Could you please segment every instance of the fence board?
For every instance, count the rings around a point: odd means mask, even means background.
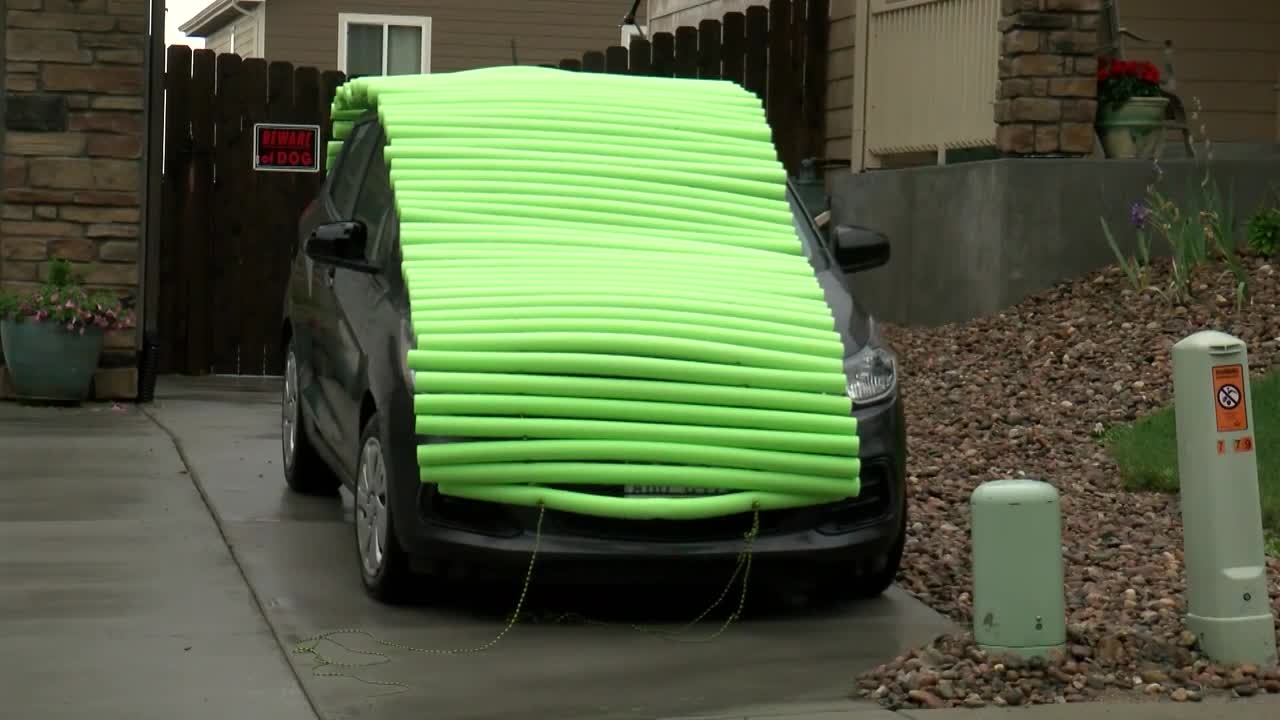
[[[629,72],[634,75],[647,76],[653,74],[652,53],[652,46],[648,39],[632,37],[629,53]]]
[[[611,46],[606,49],[605,54],[605,72],[615,74],[628,74],[628,50],[620,46]]]
[[[298,216],[286,212],[295,198],[298,174],[257,172],[254,179],[261,208],[255,225],[257,232],[245,235],[252,240],[244,245],[247,278],[257,278],[258,286],[245,285],[246,295],[254,298],[244,315],[245,327],[243,359],[247,357],[249,367],[258,369],[253,374],[279,374],[283,366],[283,351],[278,330],[282,322],[283,289],[287,280],[290,240]],[[265,98],[265,119],[270,122],[294,123],[294,68],[290,62],[271,62],[268,68]]]
[[[605,66],[605,57],[603,52],[597,51],[589,51],[583,54],[582,63],[582,70],[588,72],[604,72]]]
[[[769,12],[767,99],[766,103],[768,120],[773,130],[773,137],[781,160],[789,169],[793,167],[791,148],[793,113],[789,112],[792,97],[791,78],[791,17],[789,3],[785,0],[771,0]]]
[[[829,45],[829,28],[830,0],[809,0],[805,46],[808,59],[803,79],[804,89],[804,102],[800,113],[806,124],[806,132],[801,134],[804,143],[803,152],[805,157],[826,157],[826,116],[827,64]]]
[[[722,68],[721,73],[722,78],[743,85],[745,80],[745,14],[738,12],[730,12],[725,15],[722,22],[721,41]]]
[[[213,280],[207,272],[208,249],[216,236],[209,227],[210,209],[214,186],[213,154],[215,147],[213,104],[216,81],[216,56],[212,51],[198,50],[193,53],[192,81],[190,87],[189,116],[192,134],[189,193],[184,204],[182,241],[184,258],[183,273],[186,279],[185,288],[188,294],[184,339],[187,347],[185,369],[188,374],[206,375],[211,369],[211,352],[209,304],[209,289]]]
[[[252,60],[174,45],[166,50],[164,120],[165,146],[158,240],[161,372],[279,374],[283,364],[280,329],[283,294],[298,234],[296,224],[302,208],[313,199],[323,179],[323,174],[257,173],[252,170],[252,125],[263,121],[321,125],[322,149],[330,137],[329,114],[334,91],[344,80],[343,74],[300,67],[295,74],[290,64]]]
[[[791,14],[789,32],[790,65],[787,70],[785,115],[790,119],[789,126],[790,131],[784,139],[786,146],[786,156],[792,164],[788,167],[798,167],[798,163],[805,157],[807,119],[802,116],[804,105],[805,87],[804,82],[806,65],[809,61],[805,40],[808,27],[806,18],[807,0],[790,0]]]
[[[652,46],[652,75],[660,77],[675,77],[675,37],[672,33],[661,32],[653,35],[651,40]]]
[[[681,26],[676,29],[675,40],[675,76],[681,78],[698,78],[698,29],[690,26]]]
[[[313,67],[295,68],[293,105],[290,116],[290,122],[298,124],[317,124],[321,126],[320,157],[325,158],[326,142],[323,117],[327,114],[327,108],[320,107],[322,78],[318,69]],[[303,208],[313,199],[318,192],[323,175],[320,173],[295,175],[293,196],[288,203],[295,221]],[[296,226],[291,223],[287,237],[281,239],[286,242],[287,260],[291,260],[297,249],[298,235]]]
[[[327,143],[332,140],[331,105],[337,89],[346,81],[343,73],[339,71],[325,71],[321,77],[321,86],[319,98],[318,118],[322,129],[321,148],[322,166],[327,172]],[[316,188],[323,180],[323,174],[316,178]]]
[[[180,216],[181,204],[186,196],[191,145],[188,109],[191,79],[192,53],[190,46],[170,46],[166,52],[164,87],[166,96],[164,127],[166,142],[162,188],[162,208],[169,210],[162,213],[158,276],[161,280],[158,287],[160,351],[158,370],[164,373],[178,372],[185,367],[186,347],[185,338],[179,339],[180,320],[187,316],[187,299],[179,284],[165,279],[181,277],[183,238]]]
[[[745,88],[757,94],[764,102],[767,98],[769,25],[769,10],[762,6],[752,6],[747,8],[745,16],[745,30],[746,56],[744,62]]]
[[[700,22],[698,29],[698,77],[704,79],[721,79],[721,22],[713,19],[707,19]]]
[[[215,120],[217,127],[214,161],[217,171],[214,189],[214,209],[211,219],[214,229],[209,254],[210,275],[214,291],[210,294],[211,348],[212,371],[218,374],[237,374],[240,340],[240,318],[244,305],[240,294],[240,246],[244,220],[241,214],[243,200],[236,189],[246,182],[242,172],[237,172],[235,160],[239,146],[240,124],[245,103],[240,58],[233,54],[224,54],[217,57],[217,91],[215,103]]]

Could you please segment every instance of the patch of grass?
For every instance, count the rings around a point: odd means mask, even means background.
[[[1177,448],[1174,410],[1170,407],[1130,424],[1112,428],[1107,436],[1106,443],[1118,465],[1125,485],[1128,489],[1176,493],[1179,488],[1177,468]],[[1264,525],[1270,534],[1269,551],[1280,556],[1280,372],[1274,372],[1252,382],[1252,400],[1255,429],[1254,433]]]

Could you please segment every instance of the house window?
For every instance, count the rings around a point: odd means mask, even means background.
[[[339,13],[338,68],[349,77],[429,73],[430,69],[431,18],[425,17]]]

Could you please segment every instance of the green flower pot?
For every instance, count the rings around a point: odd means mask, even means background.
[[[1163,143],[1165,122],[1168,99],[1164,97],[1134,97],[1118,105],[1104,105],[1100,107],[1097,122],[1103,147],[1108,157],[1124,159],[1149,159],[1155,156]]]
[[[99,363],[104,337],[101,328],[88,329],[82,336],[79,332],[69,332],[63,326],[49,322],[41,322],[0,320],[0,338],[12,385],[19,400],[43,402],[80,403],[88,398],[93,378]]]

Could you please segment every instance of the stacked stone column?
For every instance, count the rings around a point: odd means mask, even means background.
[[[1102,0],[1002,0],[1001,37],[1000,81],[995,110],[998,148],[1003,155],[1014,157],[1081,157],[1091,154],[1095,141],[1094,125],[1097,107],[1098,30]]]
[[[145,135],[143,116],[148,3],[144,0],[7,0],[5,63],[5,118],[3,216],[0,220],[0,285],[10,289],[32,287],[47,277],[50,263],[54,258],[66,258],[93,288],[136,293],[139,285],[140,232],[144,170],[141,158]],[[118,365],[134,363],[136,330],[110,334],[103,363]]]

